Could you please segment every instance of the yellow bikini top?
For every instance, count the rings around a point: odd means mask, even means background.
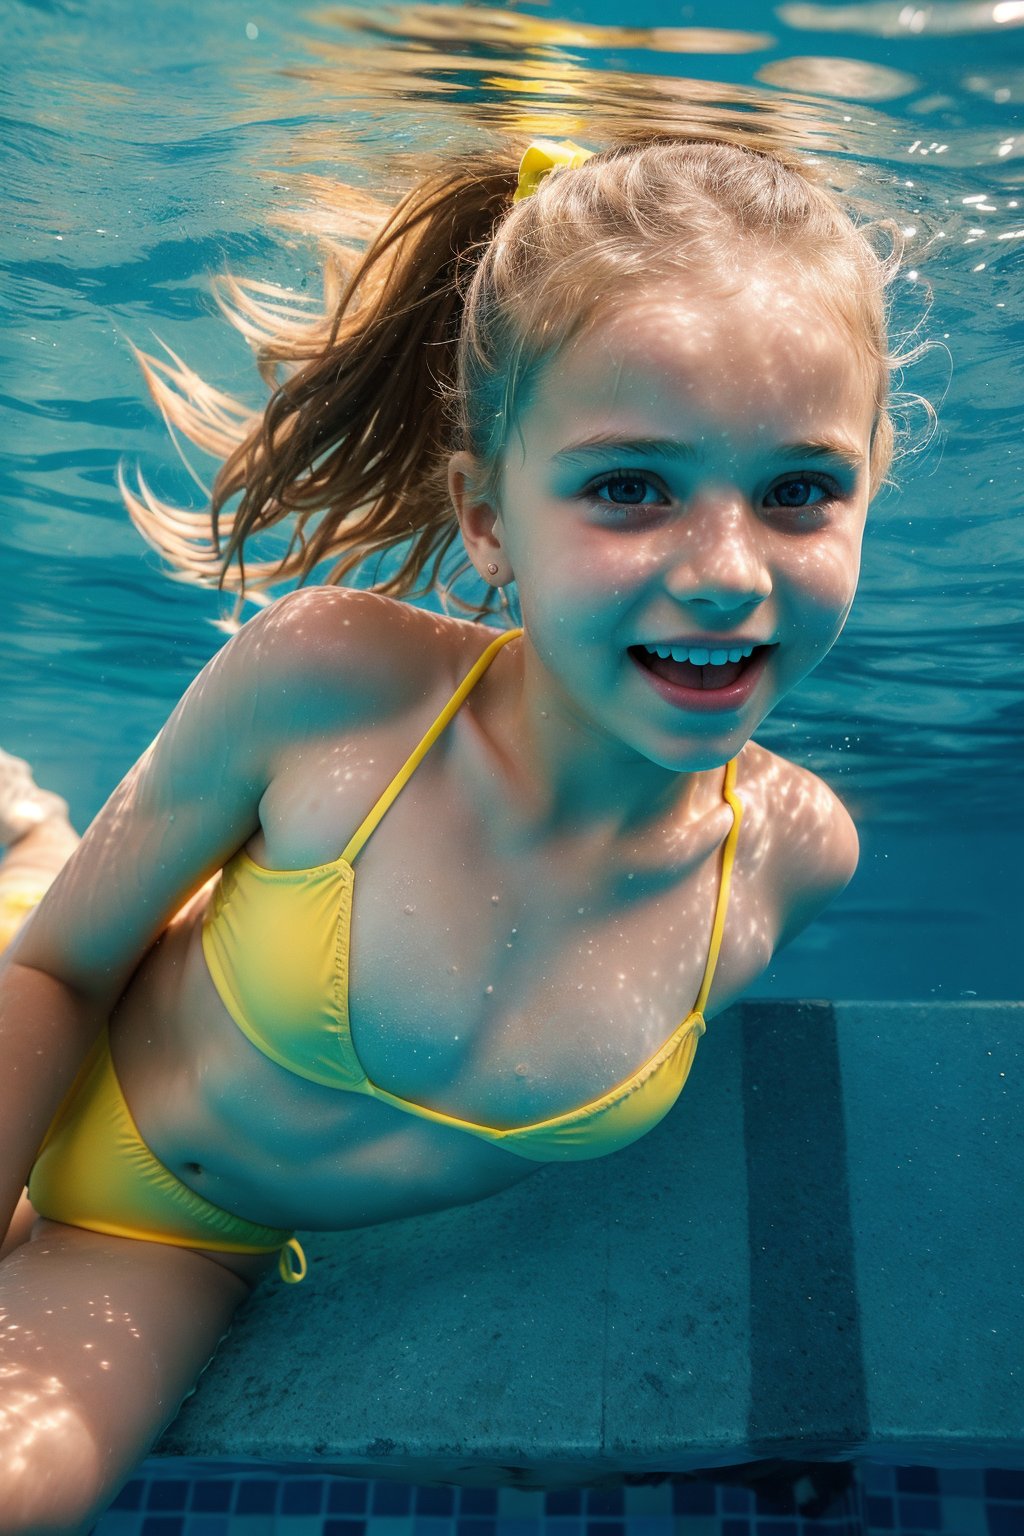
[[[734,790],[736,759],[726,765],[723,794],[733,810],[733,823],[723,847],[720,886],[706,968],[694,1007],[666,1042],[638,1070],[601,1097],[568,1112],[527,1125],[501,1130],[465,1120],[396,1096],[368,1078],[353,1047],[348,1010],[349,936],[355,874],[352,862],[434,742],[445,729],[501,647],[523,632],[518,628],[499,635],[487,648],[335,861],[302,870],[272,870],[257,864],[241,849],[225,865],[205,913],[201,942],[214,985],[235,1022],[261,1052],[296,1075],[335,1089],[369,1095],[411,1115],[457,1128],[533,1161],[578,1160],[603,1156],[640,1138],[666,1115],[684,1086],[705,1023],[702,1014],[710,989],[723,934],[731,873],[742,808]]]

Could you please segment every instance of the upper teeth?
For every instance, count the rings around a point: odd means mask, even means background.
[[[726,650],[711,650],[703,648],[689,648],[678,646],[658,646],[646,645],[645,649],[663,659],[671,657],[674,661],[681,662],[687,661],[696,666],[713,665],[722,665],[727,662],[736,662],[750,655],[755,647],[751,644],[745,647]]]

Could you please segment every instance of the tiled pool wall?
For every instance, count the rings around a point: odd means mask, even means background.
[[[93,1536],[804,1536],[817,1532],[848,1536],[1024,1536],[1024,1470],[905,1467],[862,1461],[853,1466],[851,1485],[817,1516],[799,1512],[809,1504],[810,1485],[797,1481],[794,1495],[770,1500],[750,1489],[692,1476],[649,1485],[550,1492],[413,1485],[261,1469],[232,1475],[173,1476],[156,1459],[144,1463],[94,1529]]]

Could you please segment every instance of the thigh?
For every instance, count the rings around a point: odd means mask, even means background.
[[[174,1416],[227,1333],[235,1308],[250,1293],[246,1282],[220,1264],[189,1249],[104,1235],[40,1218],[30,1237],[0,1264],[0,1504],[16,1532],[86,1532]]]

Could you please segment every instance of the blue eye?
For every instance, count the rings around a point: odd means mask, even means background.
[[[811,473],[797,475],[784,481],[772,489],[771,495],[792,486],[807,486],[819,488],[828,493],[823,500],[815,503],[782,501],[783,509],[799,511],[804,510],[815,510],[838,498],[840,490],[836,482],[827,477]]]
[[[639,499],[607,500],[597,494],[611,486],[656,489],[655,481],[645,473],[634,470],[619,470],[608,474],[591,484],[583,493],[584,497],[604,507],[612,507],[626,511],[660,505]],[[832,478],[810,472],[792,476],[778,483],[768,494],[775,495],[795,486],[819,488],[828,494],[821,500],[814,502],[803,500],[781,500],[779,509],[794,511],[816,511],[839,497],[842,490]]]
[[[622,470],[604,476],[590,486],[584,494],[589,499],[596,501],[603,506],[624,509],[638,508],[651,505],[640,500],[606,501],[598,496],[598,492],[612,485],[623,485],[634,488],[639,486],[654,487],[654,482],[647,476],[637,471]]]

